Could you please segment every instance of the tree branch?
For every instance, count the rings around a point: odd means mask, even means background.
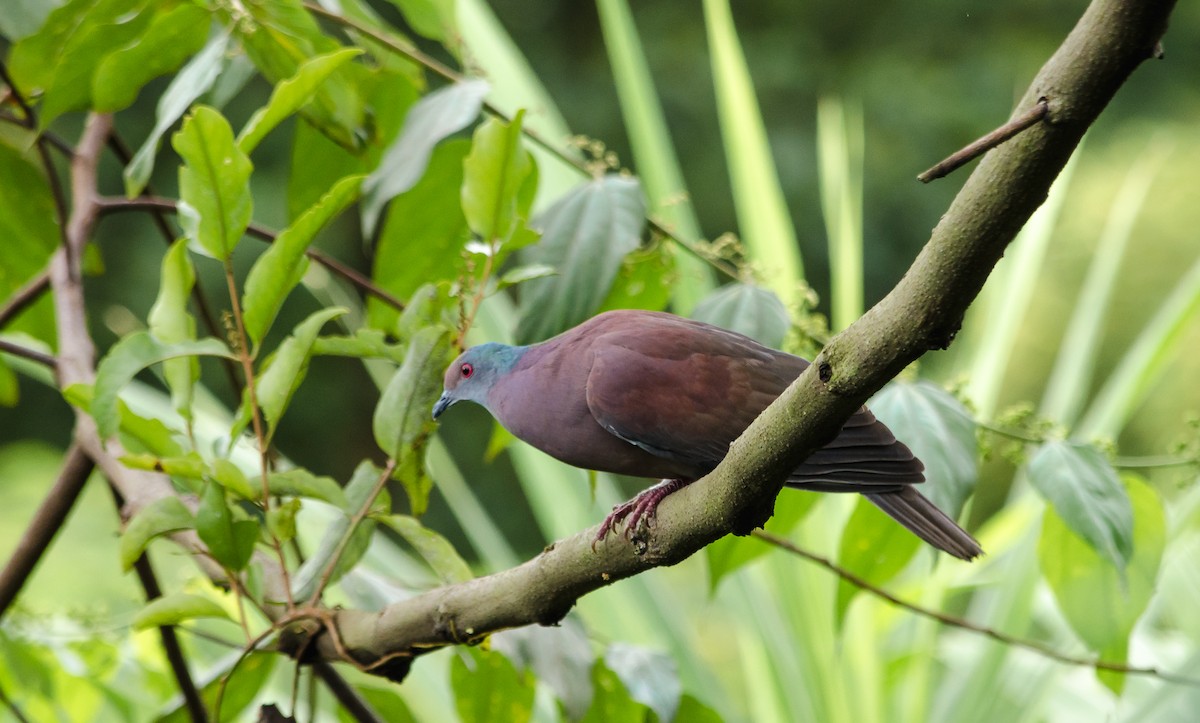
[[[404,677],[412,657],[437,646],[473,642],[494,631],[531,624],[553,624],[561,619],[581,595],[654,567],[675,564],[728,533],[747,534],[766,519],[788,473],[834,436],[844,423],[876,390],[929,349],[947,347],[958,330],[966,310],[1009,243],[1039,205],[1085,132],[1130,73],[1154,52],[1174,5],[1174,0],[1095,0],[1053,57],[1044,66],[1017,107],[1027,108],[1045,97],[1048,109],[1045,120],[989,153],[972,174],[905,277],[889,295],[828,344],[811,366],[747,429],[713,473],[665,499],[652,528],[637,533],[631,543],[612,535],[593,552],[594,528],[555,543],[537,557],[513,569],[432,591],[374,612],[333,610],[334,632],[317,638],[317,650],[329,660],[348,654],[367,670],[396,679]],[[292,623],[280,641],[285,647],[312,636],[312,621]]]

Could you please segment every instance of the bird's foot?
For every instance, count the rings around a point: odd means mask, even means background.
[[[611,532],[615,532],[622,522],[625,522],[625,535],[628,539],[643,520],[649,521],[654,518],[658,506],[667,496],[689,484],[693,480],[677,479],[666,479],[643,491],[631,500],[614,507],[611,513],[603,521],[593,542],[593,548]]]

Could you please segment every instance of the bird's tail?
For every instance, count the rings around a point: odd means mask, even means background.
[[[886,513],[929,544],[958,558],[968,561],[983,554],[983,550],[977,541],[952,519],[911,486],[905,486],[895,491],[883,493],[863,493],[867,498]]]

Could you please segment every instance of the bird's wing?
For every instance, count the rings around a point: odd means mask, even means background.
[[[730,443],[765,409],[808,364],[804,360],[768,350],[737,334],[690,334],[688,328],[667,324],[657,333],[614,332],[600,337],[593,347],[593,358],[587,381],[587,404],[598,423],[609,432],[653,454],[682,463],[698,471],[709,471],[725,457]]]

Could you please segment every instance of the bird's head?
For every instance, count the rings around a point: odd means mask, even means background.
[[[526,349],[497,343],[486,343],[466,350],[450,364],[444,375],[444,392],[433,407],[432,415],[435,420],[448,408],[459,401],[465,400],[474,402],[488,408],[488,394],[496,383],[511,371]]]

